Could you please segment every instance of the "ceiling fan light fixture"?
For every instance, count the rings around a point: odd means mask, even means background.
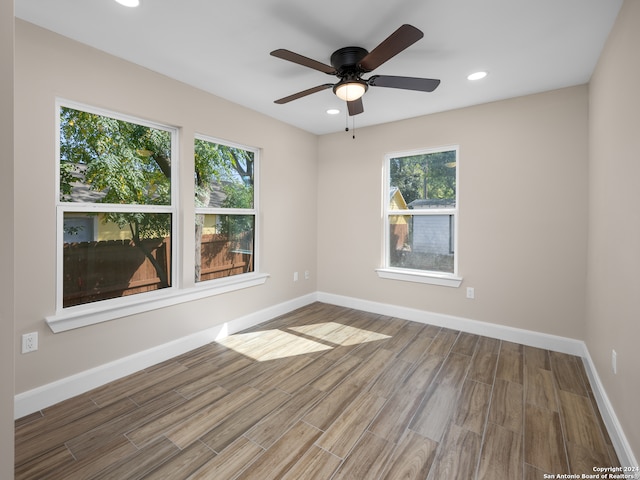
[[[133,8],[134,7],[138,7],[140,4],[140,0],[116,0],[116,2],[124,6]]]
[[[363,96],[367,89],[367,84],[361,81],[345,81],[337,84],[334,88],[334,92],[336,96],[345,101],[353,101],[358,99]]]

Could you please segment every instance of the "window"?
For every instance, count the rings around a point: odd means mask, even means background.
[[[196,211],[195,236],[196,242],[195,281],[200,282],[253,272],[255,267],[256,195],[256,173],[257,151],[249,148],[225,144],[209,138],[200,137],[195,139],[194,149],[195,155],[195,197]]]
[[[173,129],[82,107],[59,105],[58,172],[58,309],[146,293],[171,287],[174,255],[172,236],[175,213],[172,184],[174,150],[176,133]]]
[[[387,156],[385,170],[385,240],[384,267],[378,270],[380,277],[454,286],[459,286],[461,280],[457,278],[457,260],[456,256],[458,203],[457,198],[457,178],[458,150],[456,146],[442,149],[434,149]]]

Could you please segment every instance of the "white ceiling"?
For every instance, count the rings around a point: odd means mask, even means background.
[[[134,9],[121,6],[113,0],[15,0],[15,16],[316,134],[344,130],[346,106],[329,89],[284,105],[273,104],[274,100],[323,83],[334,83],[335,77],[270,56],[272,50],[284,48],[328,64],[331,53],[344,46],[359,46],[371,50],[405,22],[423,30],[425,37],[371,73],[376,74],[437,78],[443,81],[434,93],[371,87],[363,98],[365,112],[355,117],[356,128],[588,82],[623,0],[270,0],[141,0],[141,6]],[[469,82],[465,76],[480,69],[490,73],[483,81]],[[333,117],[325,113],[328,108],[339,108],[342,113]]]

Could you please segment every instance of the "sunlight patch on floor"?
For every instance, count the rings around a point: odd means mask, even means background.
[[[258,361],[266,361],[329,350],[341,346],[349,346],[392,338],[387,335],[334,322],[326,322],[310,325],[288,327],[285,331],[277,329],[235,334],[217,341],[218,343],[239,353]]]
[[[290,333],[285,332],[278,330],[269,330],[239,334],[235,334],[220,341],[218,343],[239,353],[258,361],[265,361],[323,351],[332,349],[333,347]]]
[[[288,329],[302,334],[308,336],[316,338],[325,342],[329,342],[341,346],[347,346],[387,339],[392,337],[387,335],[334,322],[327,322],[317,324],[289,327]]]

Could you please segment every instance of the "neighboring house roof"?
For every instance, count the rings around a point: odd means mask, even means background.
[[[91,189],[90,185],[84,182],[87,166],[83,164],[75,164],[71,173],[71,175],[77,180],[71,184],[72,189],[70,195],[63,195],[63,198],[67,201],[82,203],[93,203],[98,202],[106,196],[106,191],[96,191]]]
[[[197,207],[218,208],[222,207],[227,195],[223,190],[223,184],[230,184],[227,182],[218,183],[216,182],[209,185],[208,189],[209,195],[208,201],[206,205],[203,206],[204,200],[201,195],[197,195]]]
[[[208,207],[213,208],[220,208],[223,204],[223,203],[227,196],[223,191],[221,183],[213,183],[210,187],[210,196],[209,203]]]
[[[414,209],[444,208],[455,208],[455,199],[418,199],[413,201],[408,204],[409,208]]]
[[[91,186],[84,181],[87,166],[83,164],[75,164],[71,175],[77,180],[71,183],[72,190],[70,194],[62,196],[67,201],[82,203],[94,203],[98,202],[105,197],[108,190],[98,191],[92,189]],[[213,183],[210,187],[210,197],[207,207],[214,208],[220,208],[227,196],[222,189],[223,185],[218,183]]]
[[[400,208],[405,209],[417,209],[440,208],[455,208],[455,199],[420,199],[414,200],[408,204],[406,202],[399,188],[392,185],[389,192],[389,198],[390,202],[395,201]]]
[[[100,191],[92,189],[91,185],[85,181],[87,166],[88,165],[75,163],[70,175],[76,180],[70,183],[72,192],[67,195],[61,195],[64,201],[67,201],[79,203],[98,203],[105,197],[109,190],[108,188]]]

